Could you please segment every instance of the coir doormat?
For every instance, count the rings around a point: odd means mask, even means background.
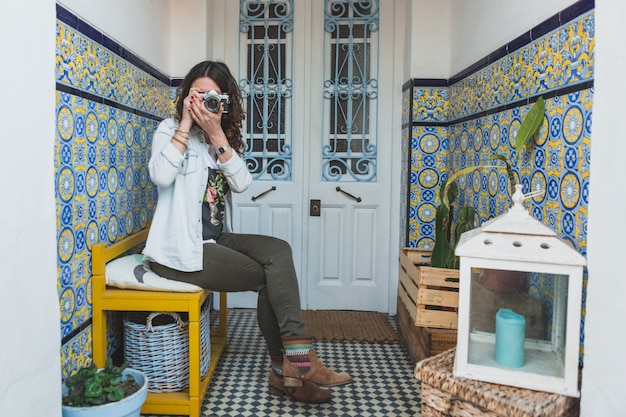
[[[302,312],[308,334],[318,340],[334,340],[366,342],[377,342],[394,341],[398,340],[398,336],[390,325],[386,314],[375,312],[343,311],[330,310],[306,310]]]

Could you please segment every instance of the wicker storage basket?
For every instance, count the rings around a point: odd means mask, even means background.
[[[452,372],[455,352],[455,348],[424,360],[416,364],[415,377],[421,381],[422,417],[472,417],[476,416],[489,417],[573,417],[578,416],[579,404],[579,399],[551,393],[535,391],[519,388],[483,382],[465,378],[454,377]]]
[[[173,392],[183,390],[189,386],[189,334],[187,318],[185,314],[181,315],[177,313],[167,312],[158,312],[150,313],[135,312],[128,313],[124,321],[124,357],[129,367],[142,371],[148,376],[148,392]],[[200,324],[201,329],[200,340],[201,377],[206,376],[210,362],[210,303],[206,302],[202,308]]]

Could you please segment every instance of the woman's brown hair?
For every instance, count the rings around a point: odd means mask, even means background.
[[[183,110],[183,100],[187,96],[194,81],[199,78],[208,77],[212,79],[220,88],[222,94],[228,94],[230,103],[228,113],[222,113],[221,124],[230,146],[242,156],[245,146],[241,133],[242,123],[245,118],[245,114],[243,108],[243,101],[240,90],[235,79],[228,68],[224,63],[215,61],[205,61],[195,65],[188,73],[183,80],[177,91],[176,108],[175,119],[180,122]]]

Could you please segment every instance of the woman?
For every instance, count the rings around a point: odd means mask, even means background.
[[[205,60],[192,68],[179,87],[175,117],[161,122],[154,136],[149,167],[150,178],[158,187],[158,201],[144,252],[145,260],[153,271],[163,277],[186,282],[219,292],[258,291],[257,313],[259,326],[268,346],[271,359],[269,378],[269,392],[273,395],[286,394],[302,402],[320,403],[330,401],[330,392],[320,387],[342,385],[352,381],[348,373],[336,373],[325,367],[312,351],[312,339],[307,337],[301,313],[298,284],[289,244],[273,237],[230,233],[231,192],[244,192],[251,183],[251,177],[241,156],[244,146],[240,130],[245,116],[240,91],[226,64]],[[219,96],[209,104],[219,104],[209,111],[204,98],[209,91]]]

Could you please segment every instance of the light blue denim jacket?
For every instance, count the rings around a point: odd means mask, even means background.
[[[144,251],[144,264],[153,261],[177,270],[189,272],[202,270],[203,245],[202,238],[202,199],[207,185],[208,167],[202,153],[207,151],[203,133],[199,128],[195,127],[190,130],[188,148],[183,156],[170,141],[178,125],[173,119],[165,119],[159,125],[154,135],[149,166],[149,176],[158,189],[158,200]],[[242,158],[232,151],[232,157],[225,163],[218,163],[218,167],[224,175],[232,192],[244,192],[253,180]],[[225,196],[226,218],[224,225],[225,231],[232,231],[232,202],[230,193]]]

